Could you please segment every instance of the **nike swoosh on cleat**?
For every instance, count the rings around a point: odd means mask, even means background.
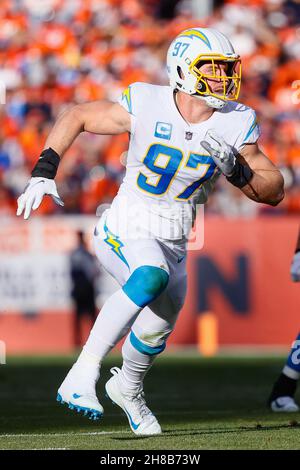
[[[137,430],[141,423],[137,424],[134,423],[130,415],[125,408],[124,410],[129,419],[131,425],[134,430]]]
[[[78,399],[78,398],[82,397],[82,395],[78,395],[77,393],[74,393],[73,396],[74,399]]]

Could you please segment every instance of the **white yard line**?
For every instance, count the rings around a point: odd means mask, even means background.
[[[8,438],[16,437],[14,438],[25,437],[59,437],[80,436],[91,436],[104,435],[125,434],[131,434],[131,431],[101,431],[99,432],[88,432],[76,433],[72,432],[68,433],[48,433],[30,434],[32,433],[24,434],[0,434],[0,439],[10,437]]]

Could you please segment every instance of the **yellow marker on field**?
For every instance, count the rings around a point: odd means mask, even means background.
[[[218,349],[218,320],[216,315],[212,312],[207,311],[198,316],[197,325],[197,332],[198,348],[200,352],[203,356],[209,357],[213,356],[217,353]]]

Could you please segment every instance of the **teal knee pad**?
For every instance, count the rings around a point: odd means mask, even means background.
[[[162,268],[151,266],[139,266],[131,275],[125,284],[122,289],[131,300],[137,305],[143,308],[159,296],[167,286],[169,278],[169,274]]]

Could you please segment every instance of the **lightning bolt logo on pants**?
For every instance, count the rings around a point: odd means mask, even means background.
[[[126,259],[121,251],[121,249],[124,245],[121,241],[118,236],[112,233],[105,224],[104,226],[104,230],[106,234],[106,239],[104,240],[111,248],[114,253],[127,265],[128,269],[130,269],[129,265]]]

